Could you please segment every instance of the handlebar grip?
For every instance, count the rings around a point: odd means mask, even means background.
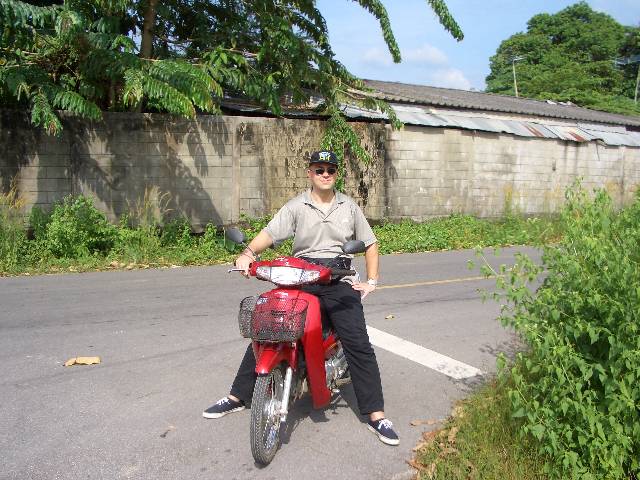
[[[358,273],[354,270],[353,270],[332,268],[331,269],[331,275],[334,276],[350,276],[355,275]]]
[[[244,272],[245,270],[241,268],[232,268],[227,270],[227,273],[236,272]]]

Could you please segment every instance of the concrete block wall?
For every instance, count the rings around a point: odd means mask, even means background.
[[[307,188],[306,167],[311,152],[318,149],[325,126],[323,121],[205,115],[189,120],[159,114],[105,113],[103,122],[93,122],[63,116],[64,129],[60,137],[50,137],[41,130],[31,127],[25,114],[0,110],[0,187],[6,192],[14,179],[29,209],[35,205],[49,210],[55,202],[70,194],[81,194],[93,197],[95,205],[104,211],[113,222],[123,214],[139,210],[146,196],[158,214],[161,210],[171,216],[185,215],[197,231],[211,223],[218,225],[235,223],[244,215],[255,217],[273,213],[291,197]],[[383,195],[379,180],[383,170],[385,129],[383,125],[354,124],[364,138],[363,142],[375,160],[366,168],[347,157],[346,189],[363,207],[369,216],[381,215],[381,203],[369,199]]]
[[[392,218],[408,217],[417,220],[456,213],[468,213],[483,217],[499,217],[510,211],[531,215],[556,212],[563,205],[565,189],[577,178],[582,178],[582,183],[587,189],[605,187],[619,206],[629,202],[640,183],[640,148],[604,146],[596,142],[583,143],[451,129],[407,126],[401,131],[388,131],[387,154],[387,169],[389,205]]]
[[[23,115],[12,115],[5,112],[0,116],[0,191],[7,192],[15,181],[21,197],[26,201],[29,208],[35,205],[45,208],[52,203],[61,199],[72,192],[72,185],[70,179],[71,165],[68,153],[69,149],[68,139],[59,139],[48,136],[41,131],[37,131],[31,128],[27,117]]]
[[[106,113],[102,122],[91,122],[65,116],[62,137],[51,137],[29,125],[27,116],[0,110],[0,187],[6,192],[14,178],[28,208],[35,205],[47,209],[68,194],[87,194],[114,222],[121,214],[138,210],[146,195],[157,212],[186,216],[197,231],[209,223],[220,225],[238,222],[243,214],[253,218],[273,213],[290,198],[307,188],[306,168],[309,155],[319,147],[326,122],[314,120],[202,115],[191,121],[160,114]],[[347,155],[345,184],[347,193],[356,199],[371,220],[410,218],[419,220],[456,213],[468,213],[483,217],[498,217],[509,211],[532,215],[555,212],[563,205],[565,188],[580,176],[586,188],[603,187],[608,189],[619,206],[632,200],[640,179],[640,148],[604,146],[595,142],[583,143],[441,128],[408,126],[398,132],[378,123],[353,123],[373,161],[367,166]]]

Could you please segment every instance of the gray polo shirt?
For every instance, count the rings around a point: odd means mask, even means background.
[[[340,247],[349,240],[361,240],[368,246],[377,242],[376,238],[362,211],[354,200],[340,192],[336,192],[334,201],[326,214],[312,201],[309,189],[286,203],[276,214],[265,228],[276,246],[289,238],[294,237],[293,250],[293,256],[306,256],[314,258],[332,258],[343,253]]]

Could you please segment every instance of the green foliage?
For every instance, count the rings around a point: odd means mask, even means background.
[[[118,226],[110,225],[87,197],[68,197],[48,214],[34,207],[28,220],[34,237],[28,241],[23,224],[21,206],[8,209],[6,205],[16,205],[16,201],[0,203],[0,213],[5,217],[9,211],[14,223],[3,221],[0,230],[3,251],[15,253],[4,254],[0,272],[4,274],[26,272],[54,272],[62,269],[75,271],[106,268],[146,268],[152,266],[206,264],[232,261],[242,248],[225,239],[223,230],[209,224],[203,234],[195,235],[186,219],[179,217],[163,224],[161,219],[167,211],[165,207],[166,198],[153,189],[147,191],[141,201],[129,206],[130,213],[122,216]],[[373,227],[382,253],[411,252],[531,243],[538,244],[556,240],[563,230],[561,224],[553,219],[525,219],[514,216],[498,221],[479,220],[469,216],[456,215],[420,224],[408,221],[397,224],[389,223]],[[239,226],[251,241],[267,224],[270,217],[254,218],[242,217]],[[263,252],[262,258],[267,259],[291,253],[292,241],[288,240],[277,248]]]
[[[561,235],[561,224],[552,218],[525,218],[513,216],[497,221],[482,220],[468,215],[453,215],[449,217],[440,218],[421,223],[417,223],[407,220],[397,223],[387,223],[373,228],[379,243],[379,247],[382,254],[406,252],[417,252],[480,247],[531,244],[538,245],[554,241]]]
[[[501,319],[504,324],[515,328],[527,344],[529,351],[519,354],[511,368],[502,368],[502,375],[514,381],[509,393],[515,418],[522,422],[522,432],[539,443],[540,451],[551,458],[547,473],[553,478],[614,479],[635,478],[640,471],[640,424],[637,419],[640,400],[640,338],[638,334],[640,315],[640,196],[626,209],[616,212],[606,191],[597,191],[592,199],[581,188],[575,187],[567,191],[567,203],[563,216],[564,234],[559,243],[545,248],[541,267],[522,255],[515,266],[497,281],[504,294],[497,297],[505,305]],[[544,278],[536,293],[529,288]]]
[[[5,194],[0,193],[0,272],[14,270],[19,267],[23,260],[23,253],[27,240],[26,234],[23,223],[23,216],[24,201],[19,198],[15,185]]]
[[[545,477],[543,470],[545,457],[539,455],[536,449],[535,441],[524,441],[519,437],[517,428],[512,419],[508,390],[512,385],[492,380],[455,406],[451,415],[440,429],[423,434],[424,442],[419,445],[416,460],[422,479],[466,480],[471,479],[530,480],[539,480]]]
[[[387,105],[373,98],[367,88],[334,58],[325,21],[312,0],[277,2],[266,0],[251,1],[171,0],[163,2],[135,2],[131,0],[67,0],[42,8],[19,0],[0,0],[0,48],[3,52],[0,68],[0,102],[30,109],[32,122],[56,135],[63,129],[55,109],[63,109],[84,117],[99,120],[103,110],[165,111],[180,116],[193,117],[199,112],[219,113],[223,95],[247,97],[278,115],[283,113],[283,103],[294,107],[308,104],[313,96],[320,95],[324,100],[317,112],[334,117],[344,101],[389,112],[392,123],[397,124]],[[400,61],[400,53],[383,4],[378,0],[358,0],[359,4],[378,19],[384,39],[396,61]],[[443,25],[457,39],[462,39],[462,33],[442,0],[427,0]],[[140,52],[136,53],[136,32],[142,32]]]
[[[36,240],[40,240],[45,238],[48,225],[50,222],[51,215],[47,213],[37,206],[34,206],[31,210],[29,217],[28,223],[32,229],[33,235]]]
[[[104,254],[112,248],[116,240],[117,233],[116,228],[109,223],[103,213],[94,207],[91,199],[81,196],[76,197],[68,196],[59,204],[55,206],[46,229],[46,233],[44,237],[48,251],[55,257],[76,259],[99,253]]]
[[[113,250],[109,251],[109,257],[131,263],[144,263],[153,261],[161,251],[161,240],[157,233],[157,228],[154,226],[147,226],[131,227],[123,221],[117,231],[117,235]]]
[[[570,102],[586,107],[608,111],[634,115],[640,114],[640,107],[634,103],[634,97],[636,77],[640,64],[617,64],[616,60],[640,53],[640,27],[624,27],[606,14],[593,11],[586,2],[579,2],[553,15],[544,13],[536,15],[529,20],[527,33],[518,33],[503,41],[491,61],[491,71],[487,79],[487,91],[511,95],[515,94],[513,77],[514,59],[519,94],[525,97]]]
[[[333,151],[338,158],[339,164],[336,186],[337,191],[344,191],[344,184],[345,166],[344,161],[345,153],[345,149],[350,150],[358,158],[366,164],[371,163],[371,157],[362,146],[357,134],[340,113],[336,109],[331,116],[328,122],[321,144],[321,149]]]

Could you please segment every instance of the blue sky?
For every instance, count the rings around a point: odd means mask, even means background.
[[[401,64],[393,64],[376,19],[354,1],[344,0],[317,0],[317,6],[327,21],[331,44],[338,59],[354,74],[362,78],[454,88],[484,90],[485,78],[489,72],[489,58],[494,55],[501,41],[518,32],[526,31],[526,23],[533,15],[544,12],[555,13],[578,1],[551,0],[447,0],[447,5],[465,34],[464,40],[458,43],[441,27],[426,0],[382,0],[389,15],[393,30],[404,60]],[[588,0],[589,5],[595,10],[607,13],[624,25],[640,25],[640,0]]]

